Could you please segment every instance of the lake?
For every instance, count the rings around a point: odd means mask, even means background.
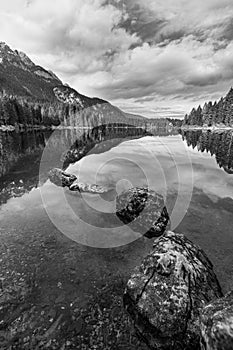
[[[0,309],[0,346],[7,349],[12,343],[19,347],[23,345],[30,349],[40,345],[50,348],[52,342],[62,350],[67,345],[79,349],[103,348],[108,349],[148,349],[136,337],[130,322],[122,307],[121,297],[127,280],[132,270],[152,248],[152,242],[122,224],[115,215],[115,196],[131,186],[147,186],[164,196],[171,219],[171,229],[184,234],[204,249],[213,264],[224,291],[233,289],[233,131],[184,131],[180,133],[166,130],[146,131],[140,129],[110,126],[84,130],[56,130],[52,132],[9,133],[1,132],[0,165],[1,182],[0,191],[1,275],[0,301],[5,306]],[[79,194],[57,187],[48,180],[48,171],[54,167],[59,167],[79,176],[80,181],[91,184],[109,186],[109,193],[104,195]],[[24,300],[20,304],[11,300]]]

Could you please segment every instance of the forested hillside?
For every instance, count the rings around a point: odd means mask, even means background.
[[[41,102],[37,102],[30,99],[4,95],[0,95],[0,126],[7,126],[9,125],[13,126],[17,126],[19,128],[24,128],[34,126],[45,125],[43,126],[60,125],[59,117],[59,113],[62,114],[62,105],[58,103]]]
[[[21,130],[37,126],[44,126],[48,127],[61,125],[65,127],[92,127],[113,122],[116,123],[129,124],[137,126],[146,126],[144,119],[138,120],[129,116],[126,118],[123,112],[117,108],[106,102],[98,103],[82,109],[76,102],[69,103],[56,101],[52,103],[47,101],[37,101],[30,99],[21,97],[9,96],[0,94],[0,126],[12,126],[21,129]],[[166,124],[166,119],[164,123]]]
[[[233,127],[233,88],[231,88],[226,97],[222,98],[218,101],[205,103],[204,107],[199,106],[196,110],[194,107],[190,114],[185,116],[183,126],[209,126],[207,127],[214,126],[224,126]]]

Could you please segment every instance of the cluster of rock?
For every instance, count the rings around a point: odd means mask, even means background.
[[[212,264],[204,252],[183,235],[169,231],[165,231],[167,221],[165,219],[159,233],[159,228],[150,231],[149,238],[156,237],[152,252],[144,258],[140,266],[136,267],[127,284],[124,296],[124,305],[132,319],[137,332],[151,350],[196,350],[200,349],[211,350],[228,350],[233,349],[233,294],[231,293],[224,297],[218,280],[214,272]],[[129,198],[129,204],[120,212],[124,222],[129,222],[133,217],[133,211],[139,211],[135,215],[139,215],[148,195],[148,190],[131,189],[128,194],[122,196]],[[154,195],[156,205],[161,204],[160,212],[164,214],[164,204],[159,196]],[[156,206],[156,216],[159,210]]]
[[[107,192],[110,190],[106,187],[94,184],[87,184],[80,182],[77,176],[72,174],[70,174],[60,169],[56,168],[53,168],[49,173],[49,178],[51,182],[60,187],[67,187],[72,191],[86,192],[100,194]]]
[[[148,238],[155,238],[152,252],[145,257],[140,266],[136,267],[129,280],[124,295],[124,306],[131,317],[138,335],[147,345],[151,350],[228,350],[233,349],[233,292],[224,297],[212,264],[202,249],[195,245],[182,234],[166,231],[169,220],[169,216],[162,196],[145,188],[131,188],[116,197],[116,214],[121,221]],[[94,188],[93,193],[103,190],[93,185],[80,185],[76,176],[68,174],[59,169],[53,169],[49,175],[50,180],[58,186],[66,186],[71,190],[84,190]]]
[[[199,320],[203,307],[209,302],[214,299],[223,296],[217,279],[214,273],[212,265],[202,250],[201,250],[191,242],[183,235],[168,231],[155,242],[153,251],[145,258],[140,266],[136,268],[128,282],[124,298],[124,303],[127,310],[134,320],[136,329],[151,349],[198,349],[200,341],[200,329]]]
[[[169,216],[162,196],[147,188],[132,188],[125,191],[116,197],[116,214],[123,223],[130,226],[135,231],[139,232],[147,238],[158,237],[165,231],[169,221]],[[69,190],[73,191],[86,192],[98,194],[106,193],[110,190],[106,187],[94,184],[87,184],[81,183],[76,175],[68,173],[58,168],[53,168],[49,173],[49,178],[52,183],[60,187],[68,187]]]

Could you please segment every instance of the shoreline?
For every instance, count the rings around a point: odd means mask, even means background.
[[[207,130],[214,131],[218,131],[233,130],[233,127],[223,126],[213,126],[209,127],[193,126],[183,126],[182,125],[181,130],[192,130],[190,131],[195,130],[193,131],[198,130],[209,131]]]
[[[51,125],[53,126],[30,126],[22,127],[10,125],[4,125],[0,126],[0,131],[7,132],[13,132],[13,131],[17,132],[21,132],[37,130],[48,130],[52,131],[57,130],[90,130],[94,128],[95,127],[101,127],[101,125],[97,125],[92,127],[70,126],[60,126],[62,125],[57,126]],[[134,129],[143,129],[147,130],[145,128],[138,126],[122,126],[122,128],[129,129],[133,128]],[[120,127],[112,127],[112,126],[109,128],[113,129],[117,129]]]
[[[1,125],[0,127],[0,131],[7,132],[13,132],[13,131],[17,132],[21,132],[37,130],[44,130],[44,131],[48,130],[53,131],[57,129],[60,130],[68,130],[72,129],[81,130],[88,130],[92,128],[92,127],[71,126],[60,126],[62,125],[57,126],[51,125],[53,126],[46,126],[42,125],[42,126],[37,125],[33,126],[21,126],[5,125]],[[209,127],[193,126],[182,126],[179,128],[180,130],[189,131],[187,130],[194,131],[200,130],[205,131],[213,131],[211,132],[218,131],[222,131],[233,130],[233,127],[223,126],[213,126]],[[126,129],[135,128],[141,129],[143,127],[135,126],[127,126]],[[149,131],[154,129],[150,129],[146,131]],[[175,129],[177,128],[172,128]]]
[[[21,132],[37,130],[52,130],[52,127],[48,126],[29,126],[23,127],[19,126],[7,125],[1,125],[0,127],[0,131],[7,132],[13,132],[13,131],[17,132]]]

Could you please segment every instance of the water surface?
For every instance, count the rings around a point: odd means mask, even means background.
[[[225,291],[233,288],[233,217],[232,132],[218,133],[187,132],[182,135],[163,132],[163,136],[138,130],[121,129],[117,130],[99,130],[95,131],[59,130],[52,136],[43,133],[35,134],[29,148],[25,146],[21,150],[14,140],[23,139],[29,135],[14,136],[7,134],[2,135],[2,141],[5,137],[12,140],[7,143],[7,154],[19,154],[18,159],[12,160],[12,156],[8,157],[11,162],[7,164],[6,152],[1,154],[2,174],[0,202],[0,232],[2,239],[1,251],[6,268],[0,272],[6,286],[10,286],[13,278],[15,284],[19,283],[17,274],[26,279],[32,275],[36,282],[33,300],[34,310],[31,317],[26,310],[27,323],[34,321],[34,328],[39,329],[42,320],[47,330],[50,323],[44,317],[52,313],[51,320],[66,320],[72,329],[64,330],[64,339],[57,334],[56,341],[61,348],[63,341],[70,341],[76,348],[91,349],[94,345],[100,347],[100,338],[106,349],[144,349],[143,345],[134,338],[132,327],[122,308],[121,299],[125,284],[132,270],[151,249],[152,242],[130,231],[119,222],[114,213],[116,195],[133,186],[147,186],[164,195],[171,218],[171,227],[177,232],[181,232],[203,248],[213,263],[219,279]],[[74,193],[58,188],[47,179],[47,171],[55,166],[62,167],[71,173],[79,175],[81,181],[109,186],[109,194],[105,196],[90,195]],[[98,336],[90,335],[98,324]],[[18,323],[18,335],[23,332]],[[60,227],[65,228],[65,232],[60,232]],[[98,323],[101,318],[102,326]],[[104,334],[109,327],[108,334]]]

